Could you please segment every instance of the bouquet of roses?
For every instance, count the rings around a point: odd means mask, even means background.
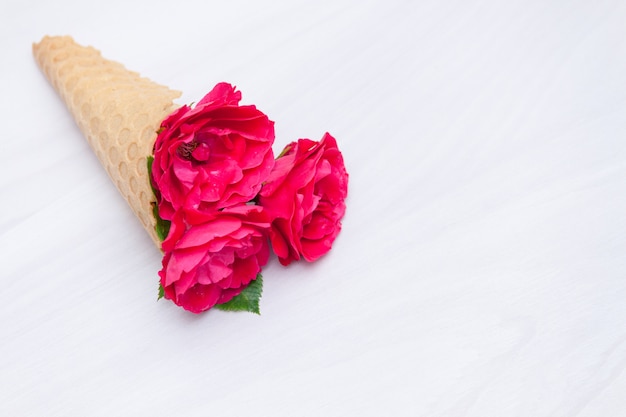
[[[120,64],[104,59],[97,50],[80,46],[69,37],[46,37],[32,48],[38,64],[63,99],[104,167],[163,254],[159,295],[196,314],[212,308],[258,312],[262,288],[261,269],[268,261],[271,248],[283,265],[302,259],[311,262],[328,252],[341,228],[347,193],[348,175],[335,139],[328,132],[318,141],[303,139],[290,143],[275,159],[272,147],[274,140],[274,123],[253,105],[240,105],[241,93],[228,83],[219,83],[194,106],[175,107],[172,100],[180,94],[127,70]]]

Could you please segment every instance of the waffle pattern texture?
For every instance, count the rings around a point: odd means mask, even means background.
[[[141,77],[138,73],[129,71],[119,63],[103,58],[97,49],[78,45],[70,36],[56,37],[45,36],[39,44],[33,44],[33,53],[40,68],[63,100],[106,171],[141,222],[159,249],[161,245],[155,231],[155,221],[152,211],[152,203],[155,199],[150,185],[146,158],[151,155],[158,130],[162,121],[178,107],[172,102],[180,93]]]

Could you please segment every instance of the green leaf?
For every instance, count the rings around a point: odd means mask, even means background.
[[[158,209],[158,205],[153,203],[153,214],[156,220],[156,225],[155,227],[156,233],[161,242],[165,240],[169,233],[171,222],[167,220],[162,219],[159,215]],[[156,190],[152,182],[152,168],[154,157],[151,155],[147,157],[147,164],[148,172],[150,180],[150,184],[154,195],[157,195]]]
[[[285,147],[277,157],[275,158],[276,160],[284,156],[285,154],[291,150],[292,146],[289,146],[292,144],[290,144],[286,146]]]
[[[151,155],[150,154],[147,158],[147,164],[148,172],[150,180],[151,186],[152,184],[152,179],[151,181],[152,174],[151,176],[153,161],[154,163],[154,157]],[[154,188],[153,189],[154,191]]]
[[[238,295],[226,303],[216,305],[215,308],[225,311],[248,311],[260,315],[259,303],[262,293],[262,275],[259,273],[255,279]]]
[[[157,301],[163,298],[164,296],[164,288],[161,283],[159,283],[158,296]]]
[[[156,220],[156,224],[155,228],[157,235],[161,242],[165,240],[169,233],[171,222],[167,220],[162,219],[159,215],[158,210],[158,205],[153,203],[153,213]]]

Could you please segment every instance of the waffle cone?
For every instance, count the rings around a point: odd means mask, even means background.
[[[146,158],[152,153],[157,131],[162,121],[177,107],[172,101],[181,94],[142,77],[137,73],[129,71],[121,64],[103,58],[98,50],[76,44],[71,37],[46,37],[32,47],[38,65],[61,97],[72,114],[77,124],[110,177],[159,249],[161,245],[155,231],[155,221],[152,211],[152,204],[155,200],[150,184]]]

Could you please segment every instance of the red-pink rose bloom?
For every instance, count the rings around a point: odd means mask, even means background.
[[[316,260],[330,250],[333,242],[341,229],[341,221],[346,209],[345,200],[347,196],[348,178],[342,155],[334,138],[327,132],[319,142],[306,139],[301,139],[288,145],[276,162],[275,166],[260,193],[259,203],[268,213],[272,219],[270,234],[271,245],[284,266],[301,257],[310,262]]]
[[[253,105],[240,106],[241,93],[228,83],[218,83],[195,107],[183,106],[163,121],[154,146],[154,161],[152,167],[152,178],[156,193],[161,219],[172,220],[176,212],[182,209],[188,213],[218,209],[249,201],[256,196],[275,163],[271,146],[274,140],[274,123]],[[192,223],[196,223],[192,214],[188,216]]]
[[[178,212],[172,220],[170,231],[162,246],[164,252],[163,267],[159,274],[165,298],[170,299],[176,304],[193,313],[203,312],[218,304],[226,303],[241,292],[261,272],[261,267],[267,263],[269,255],[269,246],[267,234],[270,223],[262,208],[254,205],[241,204],[223,210],[200,213],[198,216],[199,224],[190,225],[185,221],[183,212]]]

